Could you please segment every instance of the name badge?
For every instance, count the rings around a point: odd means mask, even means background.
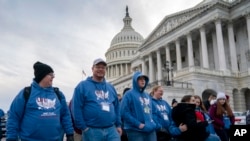
[[[167,114],[163,114],[163,116],[164,120],[168,120],[168,115]]]
[[[107,103],[102,103],[102,110],[105,111],[109,112],[110,110],[110,105]]]
[[[144,112],[148,114],[150,113],[150,108],[147,106],[144,107]]]

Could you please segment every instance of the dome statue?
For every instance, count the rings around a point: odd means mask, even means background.
[[[123,18],[124,25],[123,29],[112,39],[111,43],[111,47],[113,47],[113,45],[118,44],[124,42],[140,42],[140,44],[143,40],[143,37],[137,32],[133,29],[131,25],[132,19],[133,18],[130,18],[128,11],[128,6],[126,6],[126,15],[124,19]]]

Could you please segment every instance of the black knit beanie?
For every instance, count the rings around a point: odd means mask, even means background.
[[[172,106],[174,103],[178,103],[176,99],[172,99]]]
[[[127,87],[123,90],[123,95],[129,90],[131,89]]]
[[[34,73],[35,77],[34,79],[38,84],[47,74],[52,73],[54,72],[52,68],[48,65],[40,62],[38,60],[33,66],[34,70]]]

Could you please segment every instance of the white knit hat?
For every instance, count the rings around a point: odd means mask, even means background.
[[[220,99],[226,99],[226,96],[224,92],[218,92],[217,95],[217,100]]]

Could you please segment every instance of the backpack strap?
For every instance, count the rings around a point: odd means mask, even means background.
[[[61,102],[61,97],[60,93],[59,88],[55,87],[53,87],[54,91],[56,94],[60,102]]]
[[[25,101],[25,107],[30,96],[31,90],[31,86],[28,86],[24,88],[24,93],[23,94]]]
[[[23,94],[25,102],[24,106],[23,115],[22,113],[22,118],[20,119],[24,119],[23,118],[26,108],[27,103],[30,96],[31,90],[31,86],[28,86],[24,88]]]

